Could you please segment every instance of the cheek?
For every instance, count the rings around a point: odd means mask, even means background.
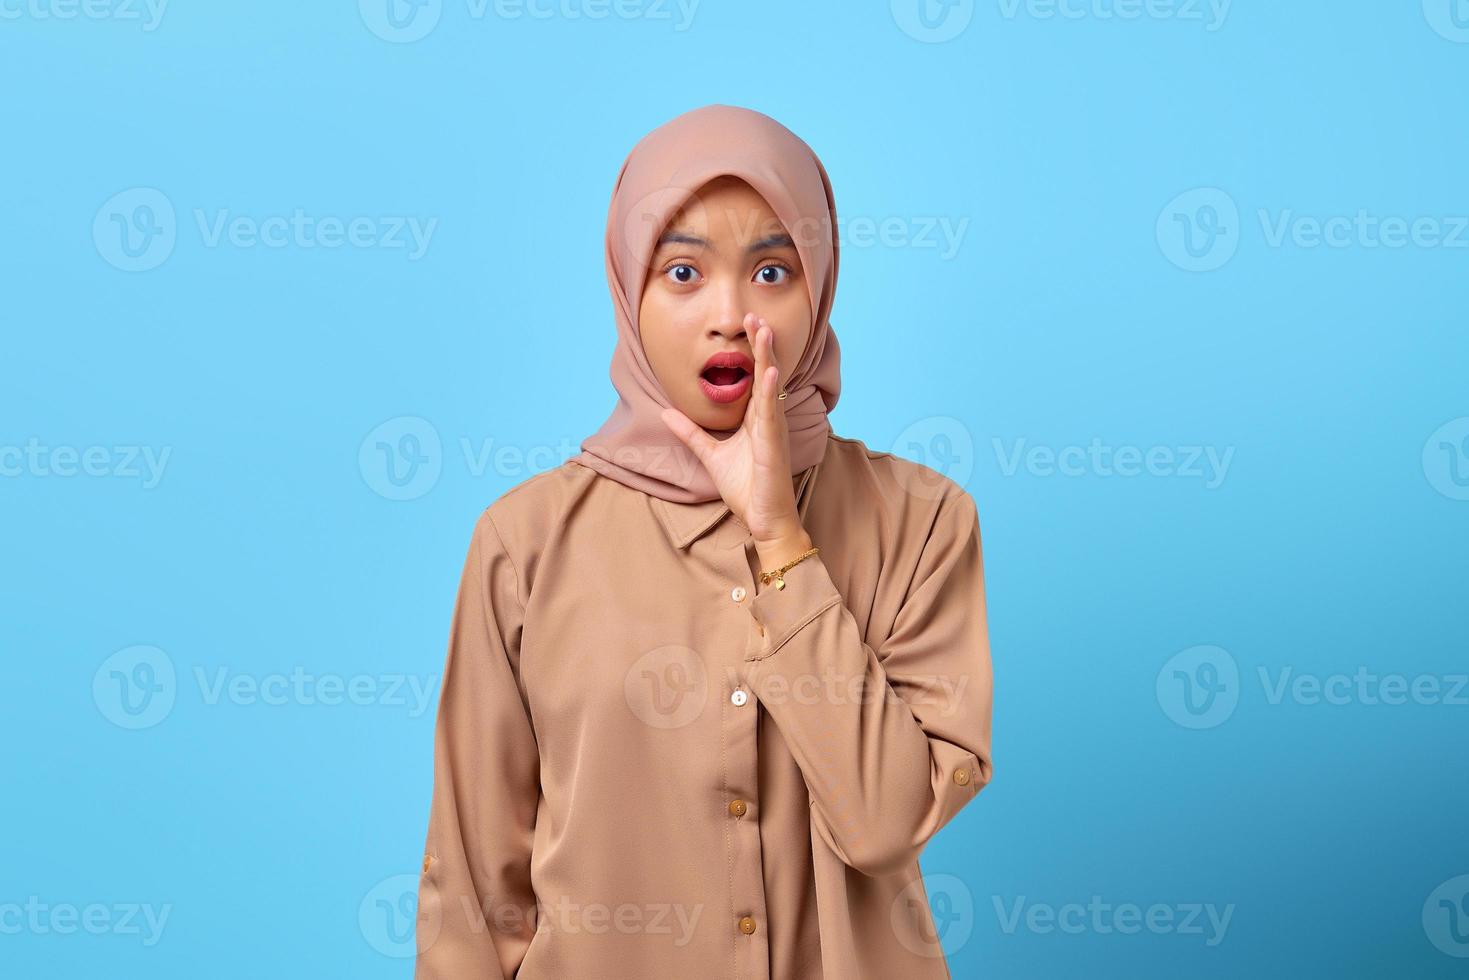
[[[778,334],[776,340],[776,353],[783,375],[793,370],[805,348],[812,331],[810,321],[811,317],[809,305],[803,295],[790,301],[782,312],[781,322],[789,326]]]
[[[638,332],[647,358],[662,381],[665,372],[677,370],[688,357],[689,333],[687,326],[690,314],[685,305],[675,301],[651,287],[645,294],[639,310]]]

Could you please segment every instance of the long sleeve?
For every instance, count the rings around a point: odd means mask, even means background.
[[[942,500],[889,635],[875,649],[866,643],[819,553],[785,572],[786,589],[764,586],[751,602],[752,623],[745,659],[745,679],[780,731],[802,771],[811,799],[814,827],[846,864],[869,875],[887,874],[914,862],[928,841],[991,780],[990,749],[993,681],[986,621],[979,522],[974,501],[967,492],[955,491]]]
[[[458,980],[469,977],[514,977],[535,932],[535,897],[530,884],[530,857],[539,793],[539,758],[535,735],[519,681],[519,653],[522,618],[518,576],[487,509],[476,523],[454,608],[435,728],[433,790],[420,886],[416,970],[416,980]]]

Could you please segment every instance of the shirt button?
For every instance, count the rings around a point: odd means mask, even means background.
[[[736,799],[730,802],[728,808],[731,815],[737,818],[742,817],[747,811],[747,805],[744,800]]]
[[[953,777],[955,782],[960,785],[967,785],[970,780],[970,772],[966,769],[956,770]]]
[[[739,921],[738,925],[741,932],[746,935],[750,935],[754,933],[756,929],[755,919],[747,915],[742,917]]]
[[[745,705],[748,699],[747,693],[741,689],[735,689],[729,698],[733,705],[737,707]]]
[[[741,586],[737,586],[732,589],[730,594],[733,601],[737,603],[742,602],[747,594],[746,589]]]

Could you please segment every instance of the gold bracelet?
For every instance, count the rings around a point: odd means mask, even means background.
[[[769,585],[773,578],[777,590],[782,590],[786,586],[782,574],[801,561],[815,554],[820,550],[817,546],[812,548],[774,571],[763,571],[759,573],[762,584]]]

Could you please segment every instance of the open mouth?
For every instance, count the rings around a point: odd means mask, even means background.
[[[753,377],[752,368],[747,357],[737,354],[723,354],[713,356],[699,376],[700,386],[707,397],[716,402],[725,403],[737,400],[751,388]]]
[[[712,385],[721,386],[734,385],[749,374],[741,367],[712,367],[703,372],[701,376]]]

